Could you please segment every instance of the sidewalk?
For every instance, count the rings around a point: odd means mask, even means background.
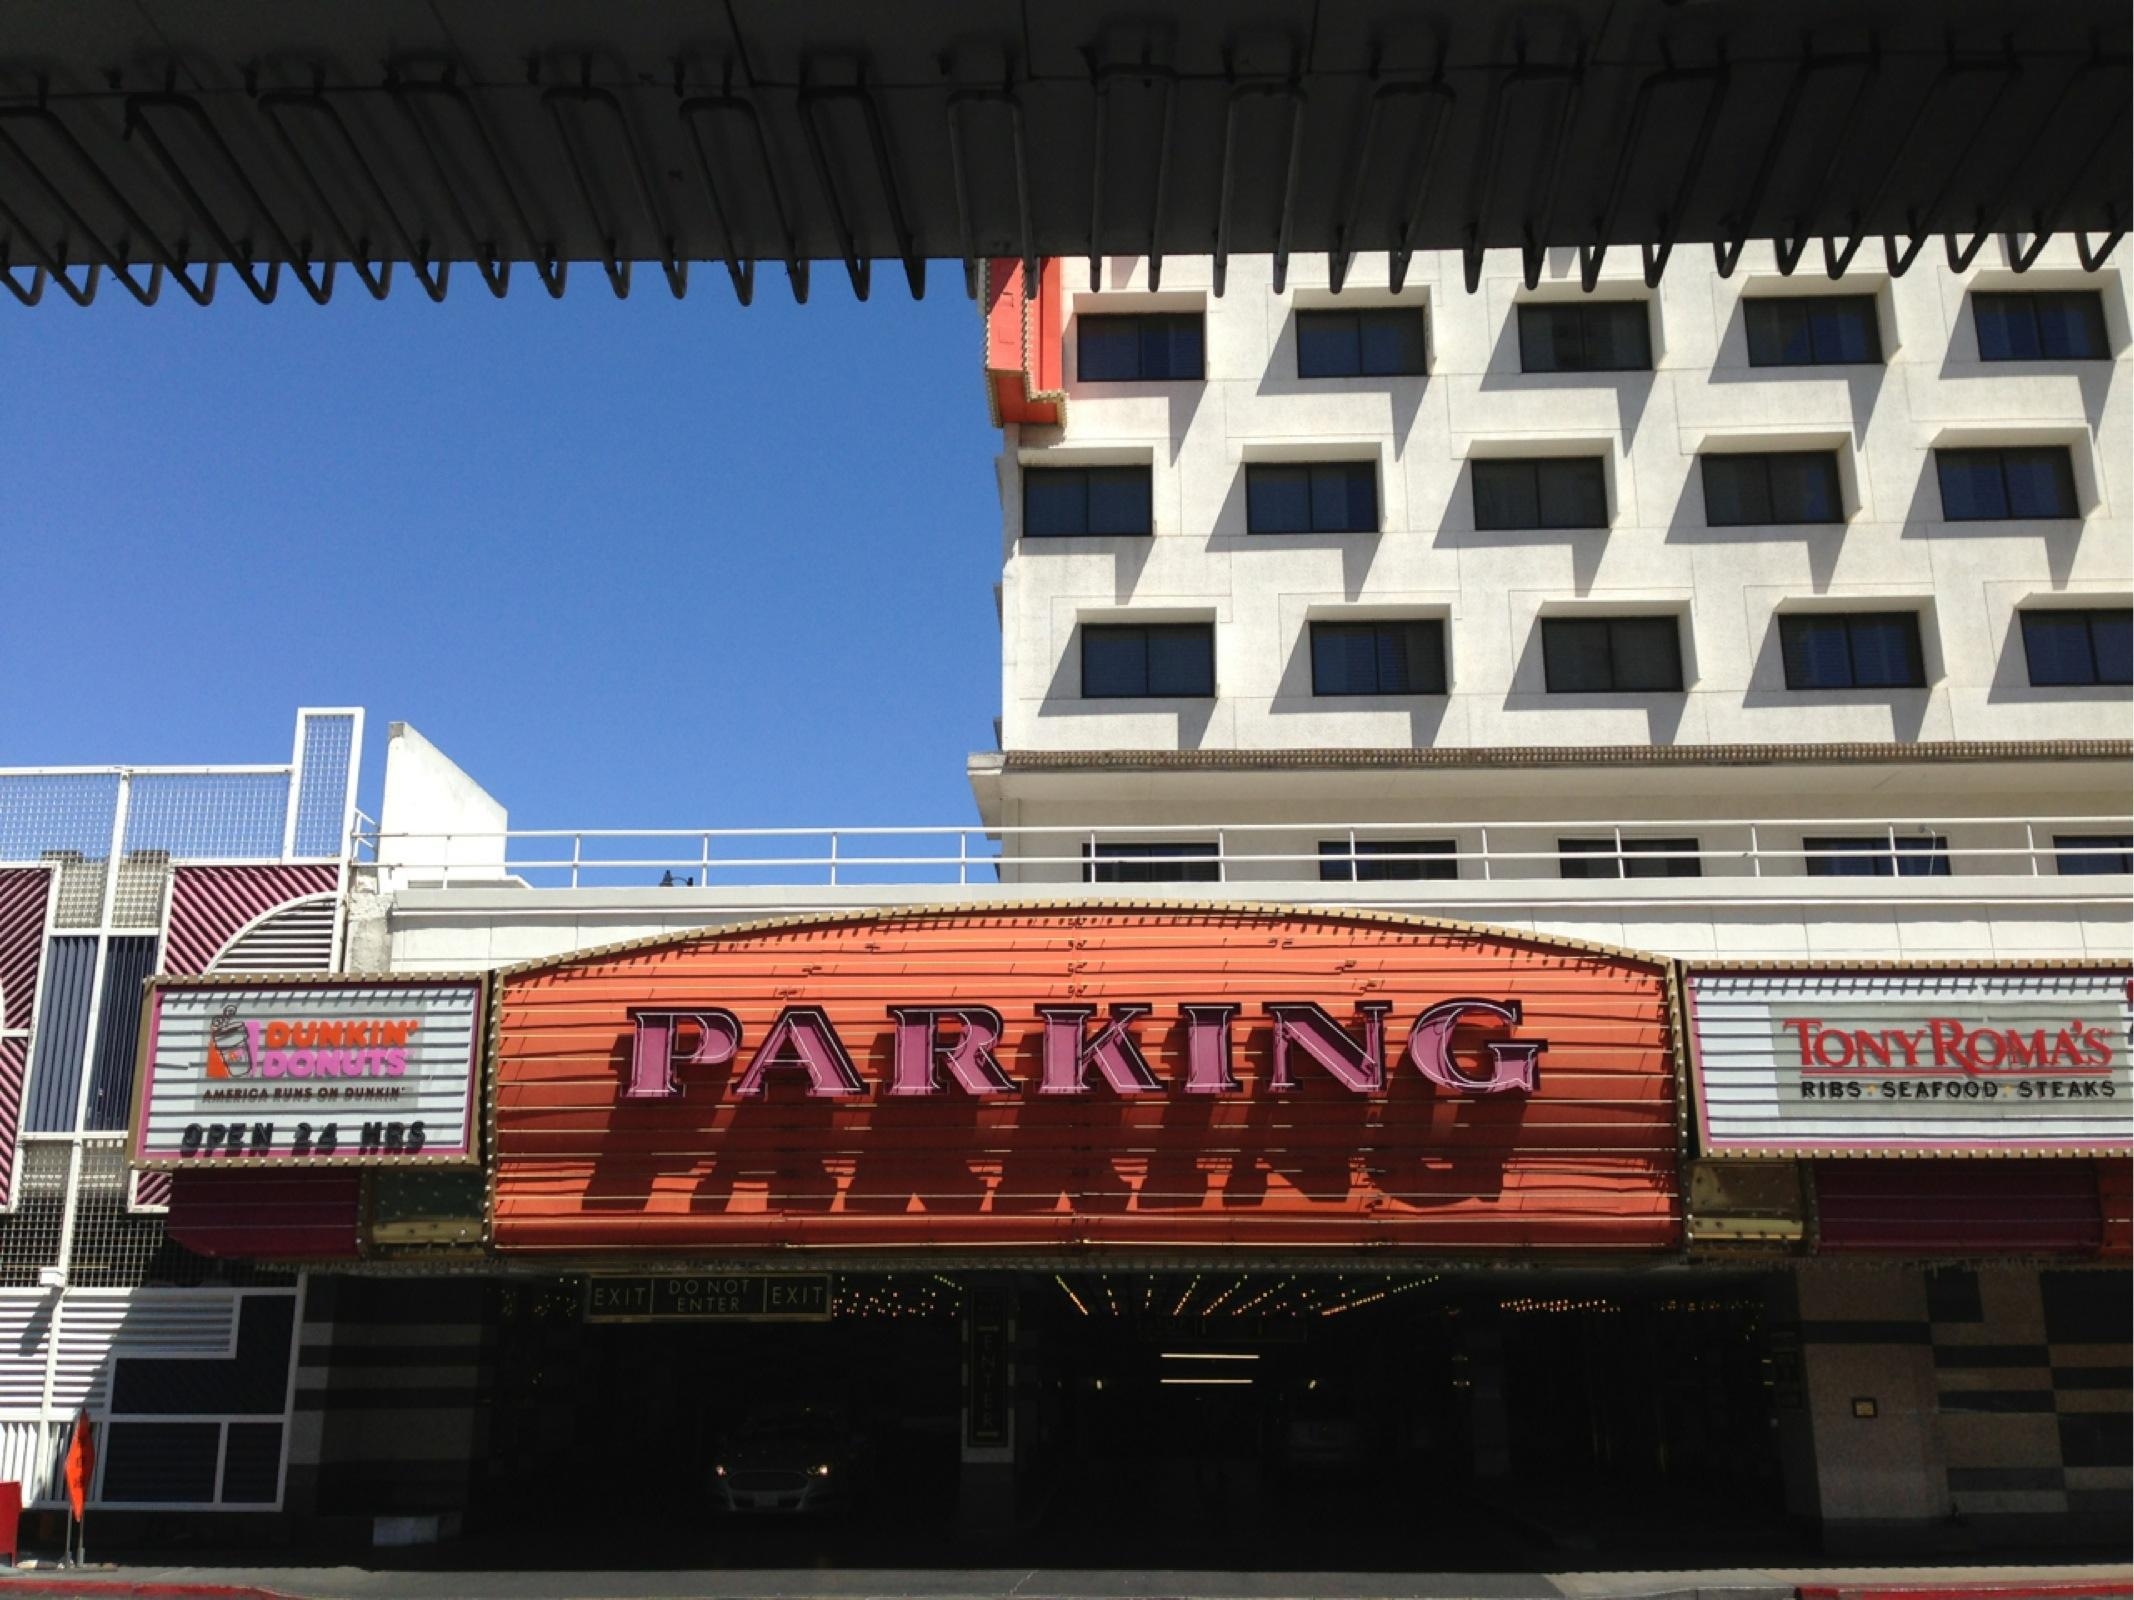
[[[1798,1600],[1893,1600],[1908,1593],[1922,1600],[2123,1600],[2134,1591],[2134,1568],[2125,1565],[1799,1568],[1752,1568],[1559,1573],[1341,1573],[1026,1569],[912,1570],[758,1570],[472,1571],[407,1567],[200,1567],[140,1565],[0,1573],[0,1597],[63,1596],[76,1600],[535,1600],[996,1600],[1394,1600]]]

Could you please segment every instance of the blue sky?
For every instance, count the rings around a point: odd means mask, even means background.
[[[950,273],[916,305],[892,279],[864,306],[830,273],[803,308],[767,273],[754,307],[738,308],[715,273],[680,303],[652,275],[623,303],[590,271],[557,303],[529,279],[499,303],[470,277],[439,307],[406,284],[381,304],[351,289],[321,309],[293,290],[262,308],[232,285],[205,311],[174,295],[146,310],[111,292],[90,308],[0,305],[7,414],[0,436],[8,614],[0,646],[0,765],[285,760],[298,704],[362,704],[370,714],[364,795],[376,794],[386,722],[412,722],[507,804],[515,826],[738,826],[965,821],[972,813],[962,760],[991,744],[998,699],[998,509],[981,377],[981,322]]]

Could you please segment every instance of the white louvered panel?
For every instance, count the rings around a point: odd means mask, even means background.
[[[36,1421],[0,1421],[0,1480],[22,1484],[24,1506],[56,1499],[60,1492],[60,1462],[64,1455],[59,1430],[44,1431]]]
[[[55,1412],[68,1413],[85,1404],[98,1411],[108,1405],[112,1363],[116,1355],[224,1357],[233,1349],[237,1297],[230,1291],[76,1291],[66,1299],[52,1394]],[[53,1299],[47,1292],[7,1291],[0,1296],[0,1413],[36,1412],[41,1405]]]
[[[68,1297],[60,1319],[59,1346],[52,1393],[55,1410],[70,1412],[84,1405],[100,1411],[108,1405],[115,1337],[127,1309],[123,1299],[94,1299],[81,1295]]]
[[[77,1291],[68,1297],[64,1327],[69,1333],[77,1323],[100,1329],[119,1355],[131,1356],[163,1355],[226,1356],[233,1352],[237,1296],[230,1290],[143,1290]]]
[[[258,920],[231,940],[211,963],[211,970],[222,974],[325,972],[331,969],[336,899],[330,894],[293,902]]]
[[[36,1412],[41,1403],[50,1319],[54,1298],[48,1291],[0,1291],[0,1413]],[[17,1424],[9,1422],[0,1426],[12,1429]]]
[[[55,1415],[70,1415],[83,1406],[98,1414],[108,1410],[111,1382],[111,1353],[108,1345],[97,1347],[86,1337],[77,1341],[68,1329],[62,1335],[60,1354],[53,1377],[52,1400]]]

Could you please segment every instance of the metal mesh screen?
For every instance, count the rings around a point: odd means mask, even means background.
[[[159,925],[171,860],[279,860],[290,795],[290,775],[285,769],[259,772],[0,773],[0,861],[48,862],[58,869],[56,928],[94,928],[102,923],[112,832],[123,790],[127,809],[122,853],[113,894],[113,926],[143,928]],[[307,747],[315,726],[323,748],[317,782],[333,791],[331,842],[313,854],[339,854],[341,805],[353,750],[353,716],[307,719]]]
[[[353,711],[304,715],[292,853],[298,857],[339,857],[343,846],[349,776],[355,757],[358,717]]]
[[[76,1197],[77,1215],[69,1262],[70,1287],[134,1287],[148,1281],[150,1264],[165,1243],[162,1217],[126,1213],[128,1175],[122,1142],[84,1141],[81,1182]]]
[[[180,859],[279,859],[281,852],[289,784],[286,772],[257,773],[145,773],[132,776],[124,847],[128,852],[159,851]]]
[[[86,857],[100,857],[108,851],[119,789],[117,773],[0,773],[0,861],[35,861],[54,851],[72,851]]]
[[[130,851],[120,862],[113,894],[112,926],[133,928],[157,928],[161,925],[163,903],[168,883],[171,863],[169,855],[162,851]]]
[[[139,1276],[128,1278],[123,1286],[151,1285],[173,1287],[192,1287],[210,1284],[244,1287],[276,1287],[293,1285],[297,1278],[294,1270],[240,1260],[227,1260],[200,1256],[162,1235],[162,1218],[136,1215],[127,1219],[130,1228],[143,1229],[152,1223],[156,1231],[156,1246],[141,1259]]]
[[[12,1213],[0,1216],[0,1288],[38,1288],[40,1269],[56,1265],[62,1229],[70,1146],[66,1141],[25,1140],[19,1155],[17,1202]]]
[[[289,1270],[199,1256],[167,1238],[162,1215],[127,1212],[128,1179],[122,1140],[85,1139],[74,1234],[68,1261],[68,1283],[72,1288],[129,1288],[152,1284],[183,1286],[218,1283],[246,1286],[277,1286],[295,1281]],[[12,1213],[0,1215],[0,1288],[36,1288],[43,1269],[57,1265],[63,1230],[71,1141],[29,1139],[22,1145],[19,1198]]]
[[[71,850],[45,852],[42,859],[56,868],[58,885],[52,925],[57,929],[96,928],[101,923],[106,859],[101,853],[90,858]]]

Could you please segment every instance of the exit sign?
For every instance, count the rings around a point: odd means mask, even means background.
[[[830,1279],[829,1275],[753,1274],[706,1274],[632,1277],[595,1277],[588,1280],[584,1319],[588,1322],[724,1321],[822,1321],[830,1318]]]

